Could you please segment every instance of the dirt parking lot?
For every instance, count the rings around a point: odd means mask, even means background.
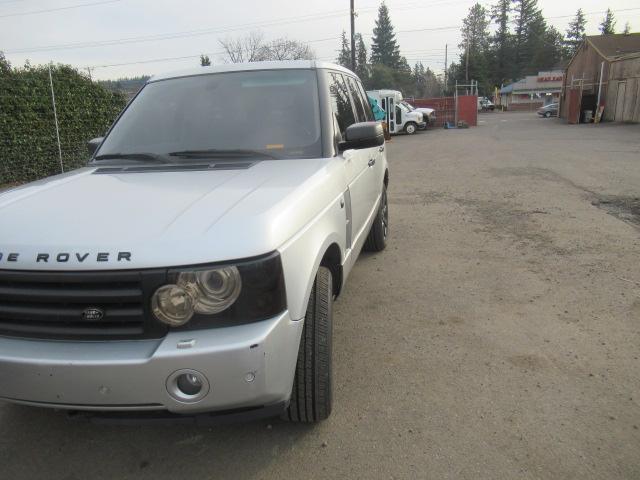
[[[351,478],[374,479],[640,479],[640,147],[640,126],[567,126],[554,119],[538,119],[533,113],[482,114],[480,127],[467,130],[437,130],[394,139],[389,148],[391,171],[390,206],[392,233],[387,252],[361,257],[335,310],[335,410],[329,421],[314,427],[287,424],[277,420],[219,427],[113,427],[71,422],[59,413],[11,405],[0,405],[0,477],[8,479],[242,479]]]

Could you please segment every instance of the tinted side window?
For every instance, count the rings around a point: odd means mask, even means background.
[[[362,84],[360,81],[356,81],[357,86],[359,90],[361,99],[362,99],[364,105],[365,117],[365,121],[374,121],[374,117],[373,112],[366,93]]]
[[[345,79],[347,83],[354,105],[359,121],[362,122],[366,121],[365,106],[362,101],[360,93],[355,80],[353,77],[347,76],[345,74]]]
[[[355,123],[356,120],[347,89],[341,74],[334,72],[327,72],[332,111],[340,132],[343,137],[347,127]]]

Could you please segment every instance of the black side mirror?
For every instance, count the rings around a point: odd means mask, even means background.
[[[92,139],[87,143],[87,147],[90,155],[93,156],[103,141],[105,137],[100,137]]]
[[[340,151],[344,151],[350,149],[360,149],[377,147],[383,145],[385,141],[383,128],[381,122],[363,122],[354,124],[346,128],[345,135],[345,140],[341,141],[338,146]]]

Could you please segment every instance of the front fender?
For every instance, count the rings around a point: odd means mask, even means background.
[[[341,253],[341,264],[344,260],[346,239],[346,215],[344,207],[343,194],[341,194],[290,240],[278,249],[281,256],[286,285],[288,309],[292,320],[300,320],[304,318],[307,306],[317,271],[325,253],[332,244],[337,244]]]

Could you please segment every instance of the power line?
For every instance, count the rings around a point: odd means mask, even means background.
[[[344,10],[328,12],[321,14],[297,16],[279,20],[273,20],[265,22],[255,22],[220,28],[211,28],[161,34],[157,34],[91,42],[82,42],[9,50],[5,51],[7,54],[30,53],[81,48],[86,48],[119,45],[164,40],[230,32],[250,28],[264,26],[276,26],[334,17],[344,15]]]
[[[122,0],[104,0],[102,1],[89,3],[79,4],[63,7],[59,7],[50,9],[34,10],[26,12],[13,13],[9,14],[4,14],[0,15],[0,18],[14,17],[19,16],[23,16],[37,14],[67,10],[99,5],[115,3]]]
[[[570,18],[575,17],[575,13],[570,15],[550,16],[545,18],[549,19]],[[612,13],[618,14],[616,13],[623,12],[640,10],[640,8],[626,8],[624,9],[617,9]],[[605,13],[607,13],[607,11],[594,11],[592,12],[583,12],[584,15],[597,15]]]
[[[138,36],[91,42],[81,42],[44,46],[21,48],[4,51],[7,54],[32,53],[61,50],[119,45],[164,40],[230,32],[255,27],[265,27],[332,18],[345,15],[343,9],[292,17],[282,19],[247,23],[222,28],[202,29],[169,33]],[[395,7],[398,11],[409,8],[425,8],[462,3],[468,3],[469,0],[461,1],[448,1],[425,4],[400,4]],[[360,13],[364,12],[375,11],[377,7],[365,7],[358,9]],[[120,0],[106,0],[95,4],[115,2]],[[430,29],[412,30],[415,31],[427,31]],[[401,30],[395,33],[406,33]],[[59,8],[78,8],[76,7],[65,7]],[[366,36],[372,36],[369,34],[362,34]],[[54,11],[59,9],[50,9]]]

